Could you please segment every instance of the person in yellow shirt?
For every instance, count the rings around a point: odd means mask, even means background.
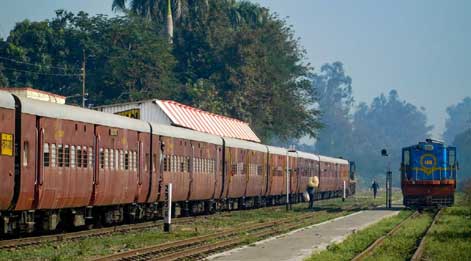
[[[314,202],[315,188],[317,188],[319,184],[319,181],[317,176],[313,176],[315,177],[309,177],[309,179],[307,187],[307,191],[309,195],[309,209],[314,209]]]

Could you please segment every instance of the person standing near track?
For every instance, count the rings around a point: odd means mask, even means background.
[[[371,188],[373,191],[373,195],[375,200],[376,199],[378,188],[379,190],[379,185],[376,181],[375,178],[372,183]]]
[[[315,188],[317,188],[319,183],[318,177],[316,176],[312,177],[310,177],[308,183],[307,187],[307,191],[309,195],[309,209],[313,210],[314,208],[314,202]]]

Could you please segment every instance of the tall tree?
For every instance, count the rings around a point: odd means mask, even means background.
[[[352,93],[352,79],[346,74],[342,62],[335,62],[331,64],[326,64],[321,67],[320,73],[315,73],[312,77],[312,84],[313,88],[310,94],[314,97],[318,97],[319,101],[319,109],[322,113],[321,120],[323,127],[320,131],[316,144],[316,150],[325,154],[335,156],[345,156],[349,154],[351,150],[351,143],[353,126],[351,120],[351,111],[354,101]]]
[[[459,162],[460,166],[458,177],[459,182],[463,181],[467,179],[471,179],[471,127],[456,136],[452,144],[457,147],[457,158]]]
[[[447,109],[448,117],[446,121],[446,127],[445,131],[443,135],[444,140],[448,143],[450,143],[453,141],[457,134],[461,133],[465,130],[471,126],[471,97],[465,97],[462,101],[455,105],[449,106]]]
[[[138,15],[142,16],[149,20],[153,20],[162,21],[165,16],[166,30],[170,43],[173,38],[173,31],[174,23],[173,25],[172,4],[172,0],[128,0],[113,0],[112,9],[127,12],[131,12]],[[182,0],[177,0],[175,5],[176,7],[177,17],[181,17],[182,4]]]
[[[72,96],[81,93],[80,66],[83,62],[84,52],[87,65],[86,89],[89,94],[89,102],[93,104],[99,104],[122,100],[136,99],[148,96],[167,98],[176,98],[173,93],[178,92],[173,75],[173,67],[176,61],[171,54],[167,41],[159,35],[154,24],[137,17],[130,16],[109,19],[103,16],[90,17],[84,13],[74,14],[58,10],[56,18],[51,21],[34,22],[24,21],[16,25],[0,51],[0,56],[10,58],[4,65],[10,70],[3,70],[12,86],[30,86],[68,96]]]
[[[353,149],[352,158],[356,161],[362,180],[362,185],[368,185],[373,177],[383,178],[387,165],[387,160],[389,160],[394,174],[394,182],[398,185],[399,177],[397,170],[400,164],[401,152],[401,148],[407,146],[412,145],[427,138],[433,126],[427,125],[427,119],[425,113],[425,109],[420,109],[412,104],[400,99],[397,91],[391,90],[388,96],[382,95],[375,98],[370,106],[362,102],[354,115]],[[381,158],[380,151],[384,148],[388,149],[390,155],[388,159]]]

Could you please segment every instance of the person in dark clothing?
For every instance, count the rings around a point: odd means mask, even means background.
[[[307,191],[309,195],[309,209],[314,209],[314,187],[307,186]]]
[[[308,183],[307,188],[306,190],[309,195],[309,209],[314,209],[314,204],[315,188],[318,187],[319,183],[318,177],[316,176],[312,177],[310,177]]]
[[[373,184],[372,182],[371,189],[373,190],[373,194],[375,200],[376,199],[378,188],[379,190],[379,184],[375,181],[377,180],[373,180]]]

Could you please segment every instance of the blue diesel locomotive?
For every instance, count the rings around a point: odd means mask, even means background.
[[[411,207],[442,206],[449,206],[453,204],[456,185],[456,178],[458,167],[456,156],[456,148],[447,146],[442,142],[430,139],[425,142],[420,142],[416,145],[406,147],[402,149],[401,177],[401,185],[403,196],[404,205]]]

